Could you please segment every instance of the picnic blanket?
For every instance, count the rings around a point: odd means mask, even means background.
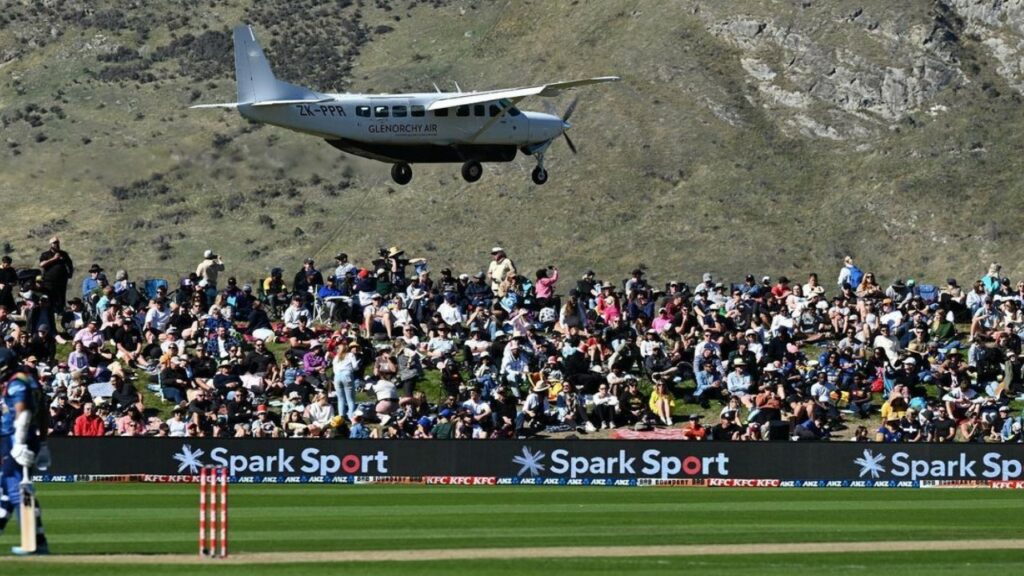
[[[647,431],[638,431],[631,429],[616,429],[612,434],[612,438],[630,440],[684,440],[682,428],[661,428]]]

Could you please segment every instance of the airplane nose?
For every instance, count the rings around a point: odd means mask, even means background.
[[[570,126],[560,118],[553,115],[541,113],[529,113],[529,130],[530,140],[534,142],[540,142],[553,139],[559,136]]]
[[[548,115],[545,119],[545,131],[548,138],[553,139],[558,137],[564,129],[562,120],[556,116]]]
[[[561,121],[562,126],[562,130],[563,132],[570,129],[571,128],[571,124],[565,121]]]

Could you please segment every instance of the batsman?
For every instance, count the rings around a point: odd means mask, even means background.
[[[40,510],[31,481],[31,472],[34,467],[45,471],[50,465],[50,454],[45,442],[49,415],[44,392],[32,373],[21,366],[17,356],[9,349],[3,347],[0,351],[0,394],[2,398],[0,424],[0,535],[17,509],[21,531],[21,545],[12,547],[14,555],[49,554],[48,543],[44,532]]]

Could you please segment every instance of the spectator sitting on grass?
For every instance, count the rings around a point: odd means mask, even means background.
[[[594,413],[597,419],[600,423],[600,429],[614,429],[616,426],[615,422],[618,405],[618,398],[610,392],[608,384],[604,383],[599,385],[597,393],[593,395]]]
[[[595,428],[588,418],[584,402],[580,396],[576,391],[572,381],[566,381],[558,395],[556,400],[559,422],[564,425],[582,432],[594,432]]]
[[[453,356],[456,350],[456,345],[450,335],[450,331],[448,325],[441,324],[436,327],[436,332],[422,348],[424,355],[423,361],[425,365],[437,367],[441,362],[447,358]]]
[[[117,419],[116,427],[118,436],[141,436],[146,434],[146,426],[142,414],[135,405],[129,405],[124,411],[122,416]]]
[[[291,300],[290,304],[284,312],[282,316],[282,320],[284,324],[285,329],[290,330],[299,327],[299,318],[305,318],[308,320],[309,311],[305,308],[302,296],[293,296]]]
[[[213,358],[220,360],[225,360],[229,359],[230,349],[240,345],[239,341],[232,336],[226,326],[222,325],[217,328],[215,333],[210,337],[205,346],[208,354]],[[183,349],[184,345],[179,348]]]
[[[349,438],[354,439],[366,439],[371,437],[370,429],[365,426],[362,410],[356,410],[352,416],[352,424],[350,428]]]
[[[738,398],[748,410],[752,409],[754,405],[754,399],[751,393],[752,383],[750,376],[746,370],[746,362],[741,358],[737,358],[734,362],[734,371],[730,373],[726,380],[726,389],[731,397]]]
[[[700,422],[702,416],[699,414],[691,414],[688,418],[688,422],[681,427],[682,435],[682,439],[686,440],[701,441],[705,439],[707,435],[707,430]]]
[[[236,391],[243,386],[241,379],[234,371],[233,366],[229,361],[222,361],[218,364],[217,373],[213,376],[211,384],[214,390],[219,398],[229,398]]]
[[[73,435],[79,437],[97,437],[105,435],[105,429],[103,420],[94,414],[95,406],[92,402],[86,402],[83,406],[82,414],[75,419],[73,430]]]
[[[91,319],[83,329],[78,331],[73,338],[73,342],[77,343],[81,343],[87,348],[95,344],[102,345],[105,341],[103,336],[99,330],[99,321],[95,319]]]
[[[708,440],[731,441],[736,441],[740,440],[744,432],[744,428],[737,423],[737,413],[735,410],[727,409],[722,411],[719,423],[712,427],[707,434]]]
[[[322,432],[328,428],[333,417],[333,409],[329,402],[328,395],[324,392],[318,392],[313,398],[312,403],[307,407],[305,415],[310,427],[310,436],[320,436]]]
[[[257,419],[252,423],[251,428],[252,436],[256,438],[277,438],[281,436],[281,428],[273,420],[264,405],[257,406]]]
[[[186,437],[186,428],[188,423],[185,418],[185,409],[180,406],[176,406],[172,412],[172,416],[165,422],[168,426],[168,436],[173,437]]]
[[[664,380],[660,380],[655,383],[649,399],[649,408],[660,424],[667,426],[673,426],[672,413],[672,408],[675,407],[675,401],[673,395],[668,390]]]

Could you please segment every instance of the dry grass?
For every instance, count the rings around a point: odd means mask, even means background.
[[[622,74],[624,82],[582,91],[572,133],[582,152],[574,157],[557,142],[548,157],[552,180],[542,188],[529,183],[530,158],[488,167],[481,183],[465,184],[454,165],[417,165],[414,183],[402,188],[391,184],[386,165],[343,156],[322,142],[278,129],[254,127],[232,113],[185,110],[189,103],[233,100],[231,75],[199,79],[182,73],[180,58],[152,63],[153,81],[102,81],[95,76],[114,65],[97,60],[123,46],[149,56],[186,33],[220,32],[254,14],[230,3],[188,12],[179,7],[150,7],[144,36],[132,18],[115,30],[57,15],[33,15],[22,6],[19,30],[59,28],[61,34],[34,48],[22,42],[10,22],[0,29],[0,55],[16,52],[0,84],[0,114],[11,119],[28,105],[62,108],[64,117],[46,111],[39,127],[18,119],[3,127],[0,180],[9,250],[19,262],[32,262],[52,230],[61,233],[80,264],[93,260],[165,276],[192,269],[207,246],[224,254],[231,273],[250,280],[281,264],[294,269],[300,257],[313,254],[324,260],[341,248],[365,261],[379,246],[401,245],[409,254],[470,271],[485,266],[487,247],[502,243],[525,270],[555,262],[571,275],[595,265],[602,277],[617,278],[639,263],[648,265],[655,280],[692,279],[707,269],[717,274],[821,272],[828,279],[848,252],[885,278],[899,274],[932,280],[979,275],[989,260],[1000,260],[1013,275],[1024,262],[1018,240],[1022,108],[1018,96],[995,74],[990,55],[966,35],[960,40],[966,85],[938,96],[949,111],[934,117],[920,112],[862,139],[837,142],[810,139],[789,133],[780,114],[766,107],[740,64],[738,49],[710,33],[688,3],[440,3],[382,2],[340,8],[314,26],[302,18],[284,18],[273,30],[299,44],[336,37],[339,64],[353,52],[346,90],[429,90],[432,84],[480,89],[611,73]],[[292,62],[278,74],[300,84],[324,76],[302,61],[276,54],[273,35],[258,29],[272,62]],[[863,34],[824,27],[819,42],[862,51],[874,61],[885,57]],[[160,173],[167,193],[117,200],[112,190],[150,179]],[[367,43],[336,34],[357,12]],[[917,2],[900,14],[913,23],[928,23],[927,3]],[[794,26],[813,36],[818,14],[794,15]],[[797,6],[765,4],[747,12],[798,10]],[[291,4],[265,1],[263,11]],[[544,109],[535,100],[522,107]],[[560,110],[571,98],[554,101]]]

